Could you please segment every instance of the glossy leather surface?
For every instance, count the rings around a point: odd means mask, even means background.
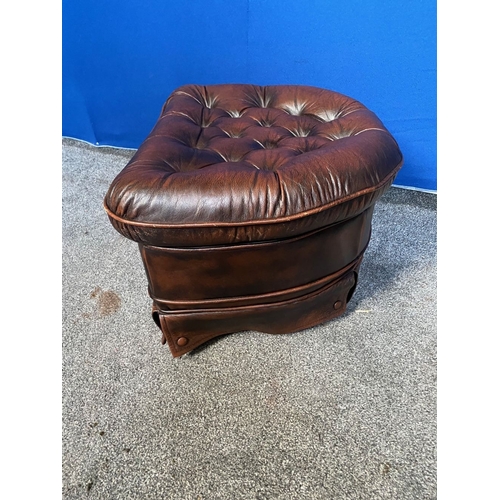
[[[394,139],[374,113],[357,101],[332,91],[303,86],[262,86],[230,84],[208,86],[186,85],[174,91],[165,104],[154,128],[128,164],[112,183],[105,198],[105,206],[113,226],[123,235],[142,244],[162,246],[189,247],[263,241],[292,237],[357,216],[373,205],[391,184],[402,164],[402,155]]]
[[[148,281],[150,296],[162,310],[193,309],[212,307],[230,307],[283,300],[304,294],[306,290],[322,285],[342,269],[346,270],[364,251],[370,240],[373,206],[357,217],[289,239],[267,242],[221,246],[211,246],[196,248],[170,248],[139,245]]]
[[[319,288],[292,299],[244,306],[176,311],[160,311],[154,302],[152,314],[154,320],[162,332],[162,343],[167,343],[174,357],[180,356],[198,347],[209,340],[222,335],[250,330],[274,334],[286,334],[296,332],[333,319],[343,314],[350,296],[356,284],[359,259],[351,269]]]
[[[139,243],[153,305],[153,319],[162,331],[162,343],[168,343],[173,356],[185,354],[215,337],[248,329],[269,333],[290,333],[328,321],[343,313],[357,285],[359,268],[370,237],[374,204],[390,186],[402,164],[402,155],[394,139],[377,117],[359,102],[335,92],[304,86],[260,86],[234,84],[207,86],[188,85],[178,89],[169,97],[153,130],[109,188],[104,204],[112,225],[123,235]]]

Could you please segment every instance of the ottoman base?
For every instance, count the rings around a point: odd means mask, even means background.
[[[168,344],[174,357],[184,354],[219,335],[251,330],[274,334],[291,333],[308,328],[332,319],[342,314],[356,287],[358,269],[371,235],[371,222],[373,211],[371,207],[353,218],[286,239],[202,247],[162,247],[140,244],[140,250],[148,281],[148,292],[153,301],[153,319],[162,331],[162,342]]]
[[[362,254],[351,265],[332,275],[305,286],[283,291],[279,295],[300,295],[290,299],[236,307],[216,307],[203,309],[166,311],[160,309],[154,301],[152,315],[155,322],[162,332],[162,344],[168,343],[173,356],[178,357],[196,348],[217,336],[251,330],[272,334],[281,334],[292,333],[312,327],[337,317],[344,313],[347,305],[356,287],[358,272],[362,259]],[[268,299],[272,298],[270,293]]]

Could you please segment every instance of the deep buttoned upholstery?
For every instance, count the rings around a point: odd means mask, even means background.
[[[257,241],[292,236],[352,217],[374,203],[392,181],[403,159],[396,143],[379,119],[359,102],[335,92],[302,86],[275,86],[231,85],[197,86],[191,85],[177,89],[168,99],[154,128],[125,169],[113,182],[106,198],[106,205],[116,227],[124,235],[136,241],[153,244],[189,246]]]

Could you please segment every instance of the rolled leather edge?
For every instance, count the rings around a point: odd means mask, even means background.
[[[111,212],[104,201],[104,207],[111,223],[116,230],[125,237],[138,243],[155,246],[192,247],[211,245],[236,244],[286,238],[297,236],[322,227],[346,220],[359,214],[374,204],[389,189],[402,165],[402,161],[399,166],[384,182],[361,194],[337,201],[332,204],[302,213],[292,217],[259,221],[244,221],[236,223],[227,223],[219,222],[192,224],[174,224],[144,223],[121,219]]]

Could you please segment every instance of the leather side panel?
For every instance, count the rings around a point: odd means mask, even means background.
[[[149,283],[149,294],[164,309],[202,308],[207,306],[207,302],[228,299],[255,298],[259,301],[263,295],[308,285],[338,272],[355,261],[363,253],[369,241],[373,206],[355,218],[291,239],[261,243],[228,246],[189,248],[167,248],[139,245]],[[325,285],[319,281],[318,286]]]

